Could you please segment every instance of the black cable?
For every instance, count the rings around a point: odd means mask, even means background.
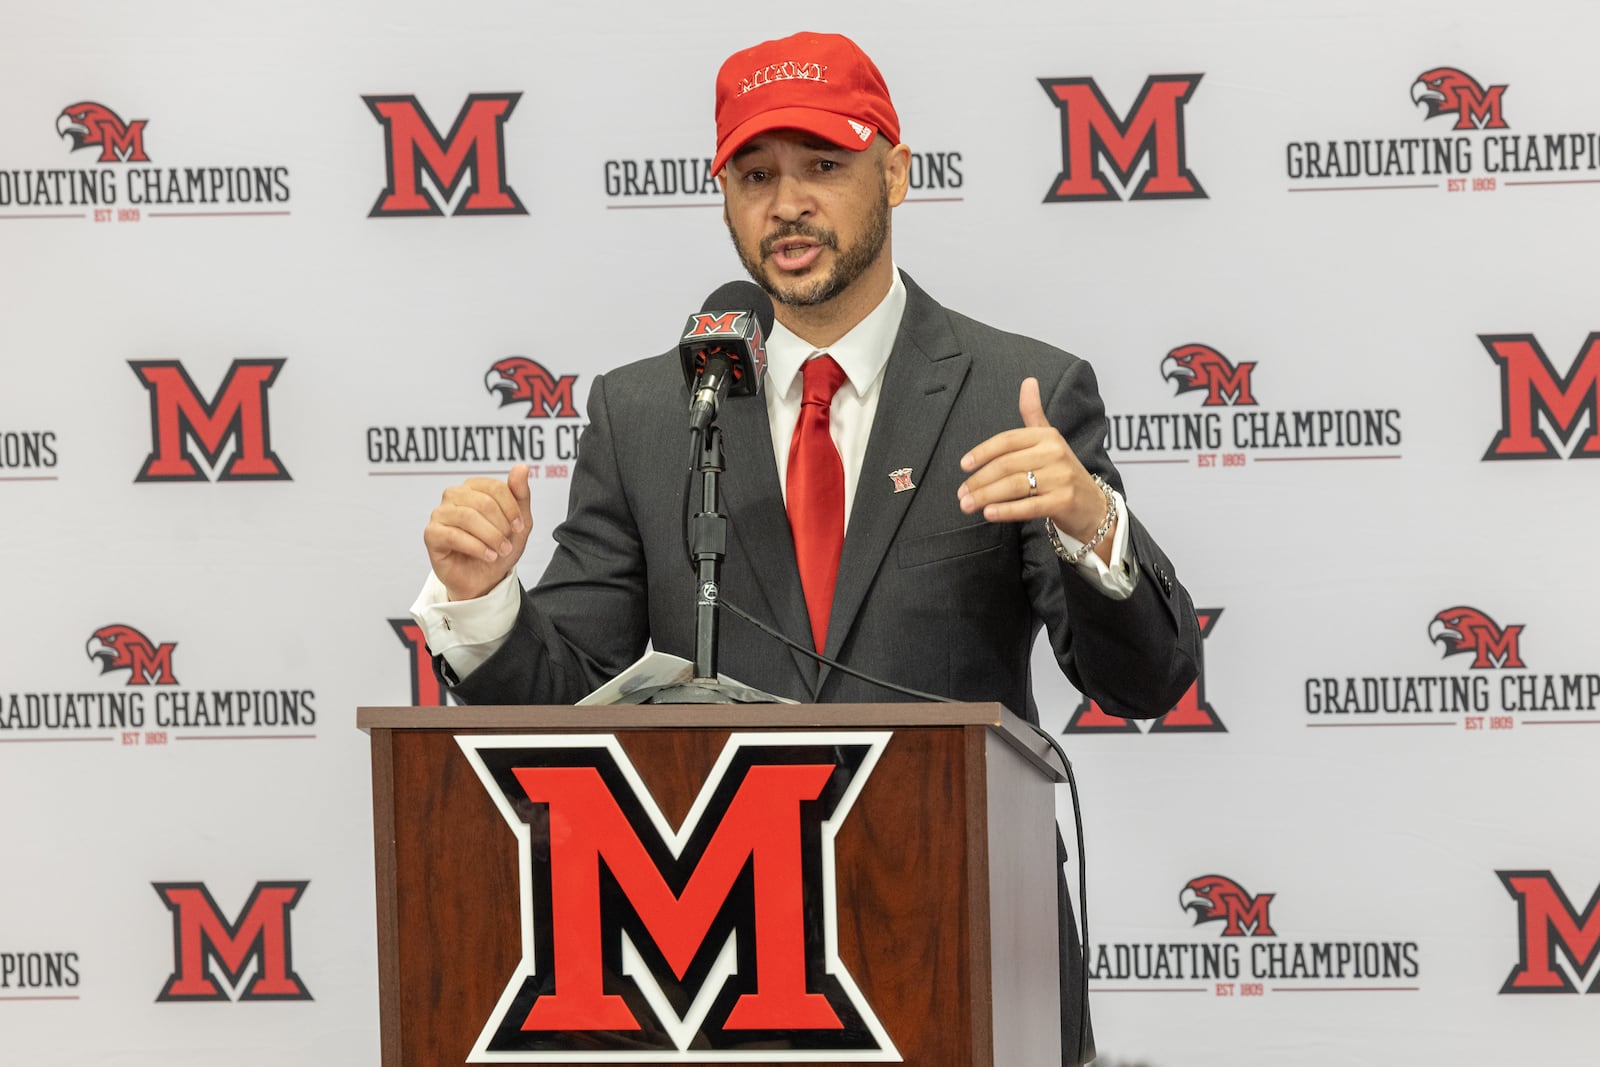
[[[681,526],[686,554],[691,571],[699,572],[694,556],[690,531],[690,499],[693,491],[694,477],[698,469],[700,454],[704,447],[703,432],[699,427],[691,427],[691,454],[682,497],[682,515]]]
[[[1075,1062],[1081,1062],[1088,1030],[1089,940],[1085,839],[1077,784],[1071,763],[1061,746],[1052,735],[1031,721],[1024,720],[1030,728],[1047,742],[1061,761],[1069,787],[1075,828],[1079,879],[1079,929],[1081,956],[1079,1019],[1077,1035],[1078,1039]]]
[[[933,702],[956,703],[953,698],[925,692],[880,679],[820,654],[812,646],[799,643],[736,606],[724,596],[719,601],[719,605],[771,637],[811,658],[851,676],[882,688],[921,700]]]

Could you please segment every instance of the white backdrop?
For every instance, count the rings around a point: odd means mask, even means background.
[[[684,315],[738,269],[704,182],[715,68],[735,48],[804,28],[851,33],[886,73],[922,183],[895,217],[896,261],[945,304],[1080,353],[1097,366],[1132,506],[1158,535],[1211,624],[1202,686],[1181,712],[1144,731],[1107,728],[1041,660],[1040,707],[1076,759],[1088,832],[1095,1018],[1105,1065],[1590,1064],[1594,1056],[1600,855],[1587,811],[1600,731],[1596,444],[1600,398],[1596,260],[1584,239],[1600,208],[1600,93],[1589,74],[1600,11],[1578,0],[1278,4],[1265,0],[1139,4],[815,4],[802,16],[700,3],[162,3],[11,4],[0,12],[0,547],[10,609],[0,614],[0,1061],[24,1064],[376,1064],[378,1050],[368,761],[353,709],[428,698],[399,629],[425,568],[419,530],[445,484],[510,464],[500,452],[425,451],[471,427],[497,450],[510,435],[542,451],[534,512],[548,526],[564,511],[566,472],[593,374],[669,346]],[[438,217],[371,217],[389,179],[384,128],[363,97],[413,98],[442,138],[473,98],[512,97],[498,130],[503,172],[476,154]],[[291,948],[220,963],[214,1003],[157,1000],[180,971],[184,927],[155,886],[203,885],[221,922],[245,918],[253,890],[307,883],[279,915]],[[1107,178],[1107,200],[1050,202],[1076,135],[1096,130],[1084,153]],[[517,356],[549,373],[543,411],[485,388],[494,365]],[[1324,412],[1378,412],[1379,434],[1350,443],[1292,436]],[[1093,79],[1107,114],[1077,127],[1040,80]],[[1124,195],[1179,153],[1203,196],[1148,200]],[[1181,105],[1138,111],[1141,88],[1184,75],[1201,77]],[[1215,417],[1219,444],[1160,441],[1157,428]],[[452,213],[498,182],[525,214]],[[139,480],[166,427],[160,471],[196,456],[192,481]],[[287,964],[288,1001],[252,996],[251,977]],[[1543,456],[1486,460],[1501,431]],[[1328,172],[1328,155],[1373,158],[1373,173]],[[1176,392],[1184,347],[1186,368],[1221,385]],[[1431,145],[1443,141],[1457,169],[1433,174]]]

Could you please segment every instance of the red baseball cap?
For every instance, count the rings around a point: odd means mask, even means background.
[[[718,174],[731,156],[751,138],[774,129],[798,129],[857,152],[866,149],[879,131],[893,143],[899,143],[899,121],[883,77],[870,58],[850,39],[841,35],[803,32],[778,40],[764,42],[730,56],[720,68],[716,83],[717,150],[710,170]]]

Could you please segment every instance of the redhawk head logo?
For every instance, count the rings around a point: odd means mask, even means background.
[[[578,413],[573,400],[573,388],[577,380],[577,375],[568,375],[557,378],[539,363],[522,356],[511,356],[496,362],[485,375],[485,387],[492,393],[501,393],[500,407],[520,402],[530,403],[527,418],[576,417]]]
[[[1502,98],[1507,85],[1491,86],[1486,90],[1470,75],[1452,67],[1438,67],[1421,74],[1411,86],[1412,102],[1426,104],[1429,119],[1452,114],[1458,116],[1454,128],[1459,130],[1508,128],[1502,113]]]
[[[129,670],[127,685],[177,685],[177,680],[173,674],[172,655],[177,643],[171,642],[157,645],[141,632],[130,626],[115,624],[102,627],[93,633],[86,646],[88,658],[101,660],[101,675],[116,670]]]
[[[1473,654],[1472,669],[1520,669],[1526,667],[1520,656],[1519,639],[1525,624],[1512,625],[1503,628],[1483,612],[1475,608],[1462,606],[1441,611],[1430,622],[1428,631],[1430,640],[1440,643],[1445,657],[1465,653]]]
[[[1242,362],[1236,366],[1218,351],[1204,344],[1187,344],[1175,348],[1162,360],[1160,368],[1163,378],[1177,383],[1177,394],[1198,390],[1206,390],[1203,406],[1219,406],[1230,405],[1253,406],[1257,403],[1252,393],[1251,378],[1256,362]]]
[[[85,101],[68,106],[57,117],[56,128],[61,136],[72,140],[72,152],[87,147],[97,147],[101,150],[96,162],[149,162],[143,143],[142,135],[148,120],[142,119],[127,123],[110,109],[98,103]]]
[[[1266,893],[1253,896],[1230,878],[1212,874],[1191,879],[1181,891],[1179,901],[1181,908],[1195,912],[1195,926],[1208,922],[1225,922],[1222,936],[1276,936],[1269,922],[1269,905],[1275,894]]]

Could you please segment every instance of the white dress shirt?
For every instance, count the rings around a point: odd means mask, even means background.
[[[897,271],[891,289],[881,303],[848,333],[826,349],[817,348],[776,322],[766,344],[767,369],[763,396],[766,402],[779,483],[786,500],[788,455],[803,400],[803,364],[823,354],[830,355],[848,377],[831,400],[830,430],[843,465],[846,530],[848,525],[887,364],[906,304],[906,289]]]
[[[786,473],[790,441],[800,412],[803,389],[802,364],[821,354],[831,355],[848,377],[831,402],[830,429],[844,466],[846,531],[882,386],[884,373],[906,304],[906,288],[896,268],[890,290],[881,303],[848,333],[826,349],[817,348],[776,322],[767,343],[767,375],[764,390],[780,486],[786,494]],[[520,605],[522,587],[514,571],[481,598],[450,602],[442,583],[430,572],[410,612],[423,631],[430,649],[443,656],[458,678],[463,678],[497,651],[513,627]],[[1127,523],[1119,520],[1114,535],[1109,566],[1091,551],[1077,565],[1082,574],[1113,599],[1125,599],[1132,594],[1138,572],[1128,544]],[[1066,549],[1077,550],[1081,544],[1062,531],[1059,536]],[[1120,516],[1128,514],[1121,494],[1116,494]]]

